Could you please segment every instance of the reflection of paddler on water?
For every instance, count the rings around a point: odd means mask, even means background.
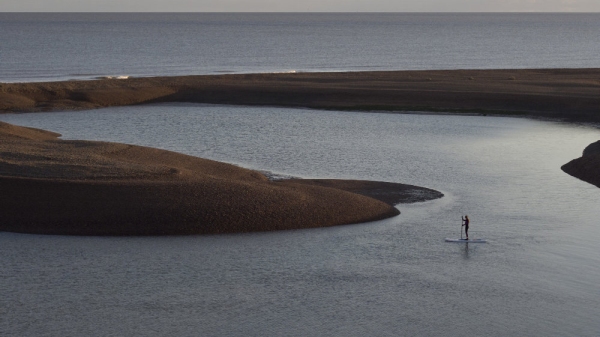
[[[461,217],[463,222],[463,224],[462,226],[466,227],[465,228],[466,240],[470,239],[469,238],[468,232],[469,228],[469,219],[467,215],[463,216],[465,217]]]

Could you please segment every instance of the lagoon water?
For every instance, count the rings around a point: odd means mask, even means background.
[[[150,76],[266,72],[463,69],[532,68],[600,68],[600,13],[298,13],[0,13],[0,82],[30,81],[53,81],[69,79],[88,79],[105,76]]]
[[[117,238],[49,236],[0,233],[0,335],[27,336],[133,335],[146,336],[464,336],[598,336],[600,332],[600,245],[600,189],[563,173],[559,166],[580,155],[584,147],[600,137],[599,129],[555,122],[499,117],[424,115],[342,112],[293,109],[175,104],[102,109],[93,111],[0,115],[2,121],[61,132],[64,138],[115,141],[158,147],[285,175],[322,178],[349,178],[393,181],[430,187],[444,192],[445,198],[429,202],[397,206],[403,214],[383,221],[321,229],[213,236]],[[443,238],[460,236],[460,216],[466,214],[472,219],[471,236],[489,239],[487,244],[473,245],[445,243]]]
[[[106,140],[158,147],[279,174],[313,178],[343,178],[393,181],[429,187],[446,193],[441,200],[400,206],[401,216],[373,223],[309,230],[215,236],[120,238],[47,236],[0,233],[0,335],[5,336],[414,336],[600,336],[600,245],[600,189],[562,173],[559,166],[580,155],[584,147],[600,137],[598,129],[561,123],[499,117],[384,114],[177,104],[103,109],[95,111],[0,115],[2,121],[56,131],[68,139]],[[148,76],[260,72],[600,67],[600,14],[423,14],[419,13],[323,14],[124,13],[120,14],[42,13],[0,13],[0,82],[82,80],[106,76]],[[488,238],[485,245],[447,244],[444,237],[460,237],[460,216],[466,214],[472,219],[471,236]]]

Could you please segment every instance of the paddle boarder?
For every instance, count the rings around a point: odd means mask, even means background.
[[[467,215],[463,216],[465,217],[461,217],[463,222],[463,226],[465,227],[466,240],[470,239],[468,238],[469,220],[469,219]]]

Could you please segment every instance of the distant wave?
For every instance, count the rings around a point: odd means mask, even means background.
[[[102,76],[96,78],[98,79],[128,79],[131,77],[128,75],[120,75],[118,76]]]
[[[258,70],[250,71],[252,70],[247,71],[225,70],[217,70],[212,72],[212,73],[221,74],[272,74],[293,73],[297,73],[302,71],[292,70],[284,70],[272,71]],[[195,74],[198,75],[205,75],[203,74]]]
[[[259,172],[266,176],[270,181],[275,181],[293,179],[300,179],[299,177],[288,175],[278,173],[270,172],[272,171],[259,170]]]

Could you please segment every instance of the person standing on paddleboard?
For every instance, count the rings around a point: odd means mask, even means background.
[[[463,226],[465,227],[466,240],[470,239],[469,238],[468,235],[469,223],[469,219],[467,215],[463,216],[465,217],[461,217],[463,222]]]

